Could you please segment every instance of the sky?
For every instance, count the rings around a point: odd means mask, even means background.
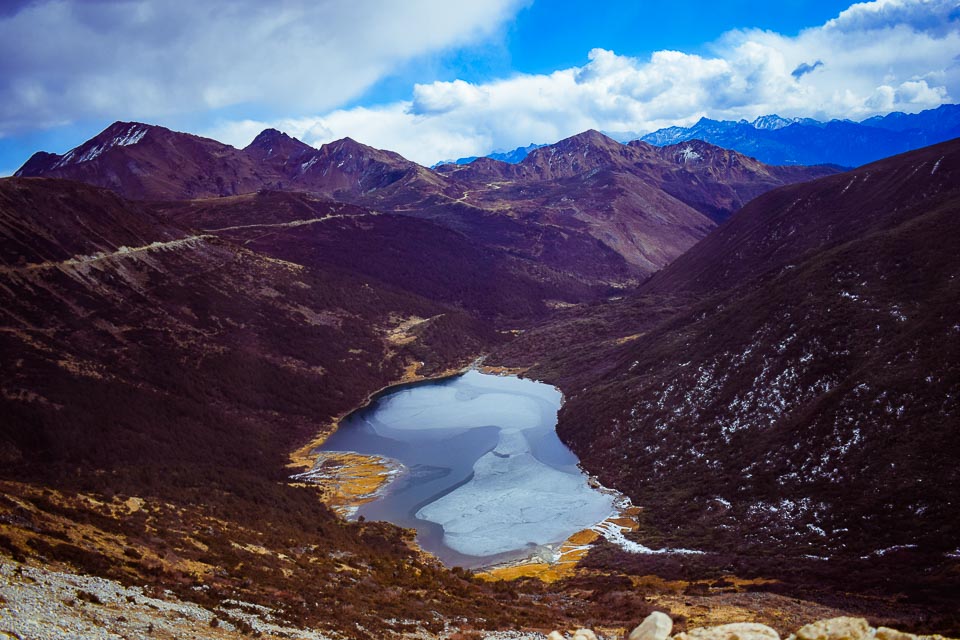
[[[561,139],[588,129],[642,134],[667,126],[692,124],[702,117],[751,120],[761,115],[860,119],[893,111],[916,112],[960,100],[960,0],[782,1],[724,0],[484,0],[478,3],[443,0],[203,0],[3,0],[0,4],[0,175],[10,175],[36,150],[64,153],[118,120],[136,120],[210,137],[241,148],[264,128],[275,127],[316,146],[347,136],[372,146],[394,150],[422,164]]]

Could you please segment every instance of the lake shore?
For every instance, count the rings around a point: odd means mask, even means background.
[[[386,386],[368,395],[364,402],[352,411],[341,416],[310,443],[296,452],[302,470],[309,463],[309,469],[294,476],[294,480],[306,482],[318,487],[324,500],[345,518],[355,518],[361,507],[382,496],[389,484],[408,474],[404,464],[389,455],[373,455],[339,450],[341,443],[336,444],[337,451],[319,451],[341,427],[347,418],[373,405],[379,398],[426,383],[435,383],[460,376],[470,371],[501,377],[514,376],[524,371],[484,366],[479,358],[468,366],[447,371],[435,376],[417,376],[413,369],[398,383]],[[463,556],[445,563],[472,566],[488,579],[513,579],[521,577],[535,577],[549,582],[571,575],[592,544],[601,537],[603,531],[616,527],[618,533],[636,529],[636,522],[630,517],[636,509],[620,494],[601,487],[595,479],[587,478],[586,485],[599,492],[618,506],[605,518],[574,532],[561,541],[532,545],[526,550],[492,554],[489,563],[477,564],[475,556]],[[547,385],[556,398],[557,406],[562,405],[562,394],[552,386]],[[446,509],[456,517],[460,516],[460,509]],[[548,424],[549,432],[555,438],[554,424]],[[367,514],[368,519],[391,519]],[[410,524],[397,522],[398,527],[411,528]],[[567,449],[567,453],[574,463],[576,458]],[[571,470],[569,459],[564,468]],[[445,538],[445,527],[439,530]],[[436,529],[436,525],[430,524],[428,528]],[[495,498],[493,504],[499,504],[499,499]],[[506,560],[499,556],[512,556]]]

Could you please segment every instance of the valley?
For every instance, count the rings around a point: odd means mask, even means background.
[[[360,638],[465,630],[591,625],[623,629],[654,608],[670,608],[681,627],[746,615],[782,630],[839,611],[914,631],[956,633],[957,554],[958,420],[958,264],[950,243],[959,199],[960,146],[949,141],[842,173],[835,167],[774,167],[699,141],[659,149],[641,142],[622,145],[593,130],[534,150],[516,165],[487,159],[432,170],[346,138],[316,150],[277,131],[264,131],[246,150],[140,123],[118,123],[66,155],[35,155],[14,178],[0,180],[0,348],[2,352],[0,546],[8,562],[42,570],[85,573],[213,611],[228,611],[233,600],[268,609],[281,626]],[[595,526],[612,514],[579,505],[572,530],[530,539],[577,558],[577,563],[534,563],[476,575],[461,555],[438,561],[416,544],[415,531],[376,521],[382,478],[397,475],[390,451],[368,451],[384,459],[328,458],[343,486],[338,497],[304,477],[314,451],[348,437],[349,416],[390,384],[445,377],[481,358],[484,365],[555,385],[563,395],[556,432],[575,455],[556,464],[583,471],[636,504],[627,522]],[[484,501],[478,464],[533,455],[489,432],[460,470],[467,483],[414,498],[401,509],[434,523],[434,536],[457,530],[453,521]],[[496,535],[485,530],[461,547],[462,556],[497,555]],[[507,402],[497,409],[510,421],[526,414]],[[640,553],[636,550],[695,550],[701,553]],[[363,516],[348,522],[332,510]]]

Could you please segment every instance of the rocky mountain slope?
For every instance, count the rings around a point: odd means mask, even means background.
[[[557,382],[568,393],[558,429],[591,472],[632,496],[650,515],[648,538],[734,557],[751,557],[768,570],[789,557],[791,575],[857,576],[859,585],[929,592],[930,584],[954,584],[959,558],[956,510],[960,500],[958,467],[942,462],[960,454],[960,315],[960,264],[947,238],[956,232],[960,199],[960,142],[953,141],[875,163],[847,173],[776,190],[757,198],[716,231],[629,296],[613,303],[569,311],[563,319],[530,332],[505,347],[502,358],[511,365],[535,365],[529,374]],[[879,566],[897,567],[898,585],[871,573]]]
[[[447,165],[432,171],[389,151],[375,149],[347,138],[314,149],[275,130],[264,131],[243,151],[216,142],[140,123],[118,123],[62,157],[42,152],[34,155],[16,175],[70,178],[114,190],[126,198],[147,200],[181,200],[249,194],[265,190],[311,193],[377,211],[426,218],[468,236],[482,239],[488,248],[502,249],[557,270],[576,254],[575,276],[623,285],[654,272],[687,249],[723,219],[754,196],[774,187],[835,172],[835,167],[768,167],[748,158],[699,143],[661,151],[647,145],[624,146],[597,132],[589,132],[534,150],[516,166],[483,158],[467,166]]]
[[[598,132],[590,131],[532,151],[522,162],[513,165],[483,158],[465,166],[445,165],[438,168],[439,173],[466,184],[464,201],[480,208],[506,208],[526,222],[581,228],[619,253],[641,273],[649,274],[671,261],[755,195],[780,185],[835,173],[832,167],[811,167],[803,168],[769,167],[740,155],[698,142],[661,150],[642,143],[623,145]]]
[[[61,156],[42,152],[33,155],[15,175],[19,177],[39,176],[71,179],[110,189],[129,199],[158,199],[208,197],[255,191],[267,180],[273,178],[273,172],[259,170],[253,161],[241,151],[213,140],[141,123],[116,122],[95,137]]]
[[[821,122],[808,118],[785,119],[775,115],[762,117],[750,122],[717,121],[703,118],[691,127],[670,127],[642,136],[640,140],[659,146],[699,139],[755,157],[768,164],[789,165],[834,164],[851,167],[954,138],[960,135],[960,105],[943,105],[937,108],[914,114],[895,113],[869,118],[858,123],[845,120]]]

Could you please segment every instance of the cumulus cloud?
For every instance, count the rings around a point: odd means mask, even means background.
[[[960,15],[960,4],[954,0],[874,0],[876,1],[857,3],[840,13],[838,17],[827,22],[825,29],[852,32],[874,31],[887,28],[906,27],[942,36],[956,28],[956,22]]]
[[[0,16],[0,135],[57,125],[84,117],[135,117],[139,119],[246,104],[278,104],[297,112],[316,112],[337,107],[359,94],[404,62],[428,53],[479,40],[490,35],[518,9],[519,0],[452,3],[445,0],[407,0],[398,3],[379,0],[285,0],[271,3],[258,0],[18,0],[4,3]]]
[[[226,123],[207,133],[236,144],[246,144],[263,126],[279,126],[315,145],[348,135],[373,146],[392,149],[420,163],[487,153],[496,148],[508,149],[534,142],[551,142],[587,129],[644,132],[671,125],[689,125],[704,116],[720,119],[752,118],[774,112],[786,116],[860,119],[893,110],[918,111],[960,98],[960,18],[957,0],[878,0],[851,6],[834,20],[792,36],[757,30],[738,30],[727,33],[710,47],[708,56],[661,50],[642,60],[601,49],[592,50],[585,65],[541,75],[521,75],[483,84],[454,81],[416,85],[411,100],[378,107],[336,110],[322,116],[279,122]]]

